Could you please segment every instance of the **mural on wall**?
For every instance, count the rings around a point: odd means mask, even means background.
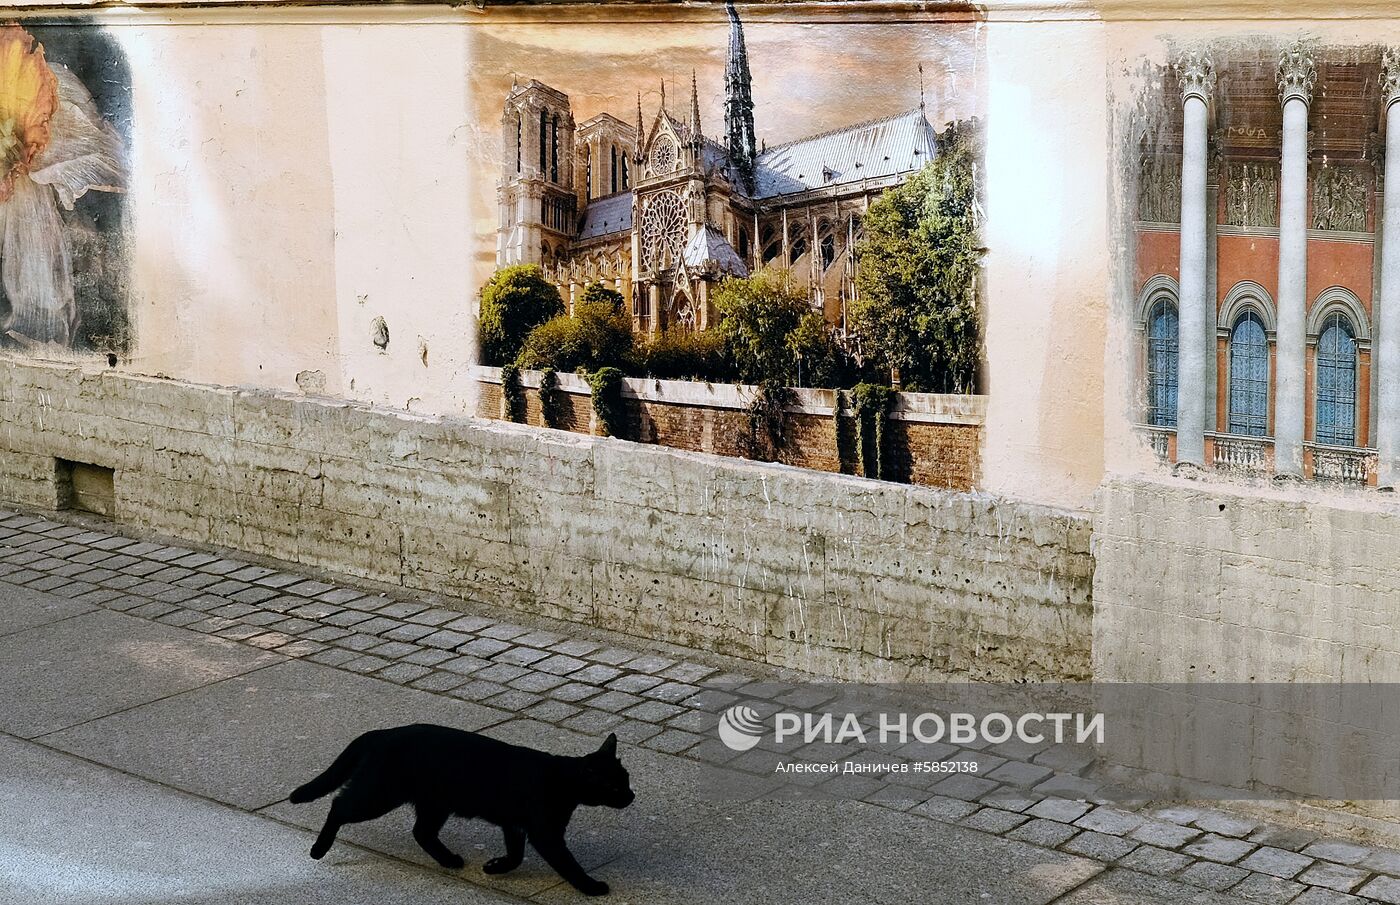
[[[22,26],[0,25],[0,343],[11,348],[123,354],[129,348],[130,332],[126,297],[126,264],[122,196],[128,177],[122,132],[129,127],[129,78],[118,47],[102,29],[81,25]]]
[[[1356,485],[1393,484],[1400,434],[1400,361],[1388,357],[1375,329],[1400,298],[1400,269],[1388,280],[1381,253],[1400,242],[1400,208],[1388,219],[1381,207],[1386,166],[1400,164],[1400,129],[1393,120],[1400,93],[1400,56],[1381,46],[1346,46],[1291,35],[1286,38],[1218,39],[1169,48],[1166,63],[1151,65],[1140,75],[1138,96],[1121,110],[1124,182],[1137,205],[1123,205],[1126,260],[1121,262],[1123,312],[1132,333],[1130,418],[1162,462],[1178,470]]]
[[[809,345],[787,367],[772,354],[766,362],[686,362],[674,376],[634,359],[616,363],[651,375],[846,386],[859,379],[902,380],[906,389],[964,393],[973,387],[980,349],[976,294],[980,268],[981,118],[985,110],[982,33],[973,20],[798,21],[783,11],[728,3],[688,14],[648,13],[624,22],[602,11],[572,10],[570,23],[506,11],[474,28],[471,89],[480,122],[499,123],[499,134],[482,137],[490,164],[477,206],[481,233],[497,240],[476,250],[485,289],[481,311],[483,361],[504,365],[526,344],[525,367],[589,368],[613,363],[554,354],[555,336],[526,340],[532,322],[512,333],[495,299],[520,297],[544,282],[557,290],[559,300],[537,306],[539,319],[611,298],[640,344],[667,334],[700,335],[689,351],[726,332],[724,313],[781,295],[808,320],[788,346]],[[933,274],[927,285],[897,284],[897,273]]]

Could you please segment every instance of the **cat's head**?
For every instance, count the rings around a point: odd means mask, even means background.
[[[621,809],[631,804],[636,796],[631,788],[628,771],[623,767],[617,755],[617,736],[611,733],[598,750],[583,757],[583,783],[580,792],[580,803],[587,805],[606,806]]]

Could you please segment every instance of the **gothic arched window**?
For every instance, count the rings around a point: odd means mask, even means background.
[[[761,263],[766,264],[778,257],[781,251],[781,237],[772,224],[766,224],[761,227],[759,235],[759,244],[761,255]]]
[[[1229,394],[1228,429],[1230,433],[1248,436],[1265,436],[1267,432],[1269,381],[1269,352],[1264,326],[1255,311],[1246,311],[1236,321],[1231,331],[1229,342]]]
[[[835,262],[837,245],[834,230],[834,224],[827,220],[823,220],[818,225],[818,241],[820,256],[820,266],[823,273]]]
[[[556,114],[551,117],[551,135],[550,176],[551,181],[559,183],[558,152],[558,148],[559,142],[558,138],[559,116]]]
[[[1147,345],[1148,423],[1154,426],[1176,427],[1177,421],[1179,328],[1177,308],[1168,299],[1162,299],[1153,306],[1147,323]]]
[[[1354,330],[1349,320],[1338,311],[1327,316],[1317,346],[1316,373],[1316,412],[1315,443],[1351,446],[1356,442],[1357,376],[1357,348]]]
[[[586,200],[593,197],[592,165],[591,144],[584,144],[585,171],[585,192]]]
[[[807,252],[808,242],[805,225],[801,223],[789,224],[789,256],[788,265],[793,266]]]
[[[540,172],[542,176],[547,172],[548,125],[546,111],[541,110],[539,114],[539,164]]]

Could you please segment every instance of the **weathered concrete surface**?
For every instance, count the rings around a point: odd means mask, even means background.
[[[950,677],[1024,681],[1088,678],[1092,571],[1087,517],[980,495],[953,493],[482,421],[429,418],[329,400],[212,387],[10,360],[0,374],[0,499],[49,508],[58,502],[53,457],[114,468],[117,519],[140,528],[379,580],[486,602],[827,675],[875,680]]]
[[[4,696],[0,696],[0,731],[29,739],[265,666],[285,659],[277,654],[251,650],[221,639],[198,636],[117,613],[93,612],[0,637],[0,671],[6,676]]]
[[[31,743],[0,734],[0,814],[0,900],[27,905],[286,905],[323,905],[484,905],[509,899],[459,883],[448,877],[340,844],[320,863],[305,856],[312,835],[274,821],[238,811]]]
[[[1400,621],[1396,617],[1400,588],[1395,551],[1400,548],[1400,509],[1393,496],[1314,487],[1283,487],[1163,478],[1117,478],[1102,486],[1095,533],[1093,677],[1105,682],[1304,683],[1369,685],[1400,681]],[[1316,777],[1339,768],[1334,750],[1313,750],[1302,740],[1368,730],[1367,722],[1384,723],[1390,714],[1343,712],[1324,695],[1310,711],[1289,713],[1299,728],[1298,741],[1284,749],[1264,741],[1239,757],[1240,785],[1250,781],[1249,764],[1269,763],[1268,774],[1287,789],[1315,788],[1303,782],[1289,786],[1289,776]],[[1348,802],[1347,812],[1396,820],[1400,810],[1395,802]],[[1210,775],[1184,753],[1160,770],[1184,777]],[[1209,757],[1210,745],[1185,746],[1181,749]],[[1393,825],[1378,824],[1371,831],[1392,836]],[[1248,721],[1251,713],[1243,709],[1237,719]]]
[[[1395,619],[1400,583],[1395,551],[1400,548],[1400,507],[1387,496],[1300,488],[1291,491],[1218,482],[1128,478],[1111,480],[1102,487],[1095,533],[1094,616],[1094,676],[1105,681],[1174,682],[1400,682],[1400,620]]]

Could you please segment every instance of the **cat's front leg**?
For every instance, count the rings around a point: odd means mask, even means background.
[[[509,872],[519,866],[523,859],[525,840],[526,836],[524,831],[514,827],[502,827],[506,845],[506,855],[488,860],[482,868],[487,874],[501,874]]]
[[[530,842],[550,866],[579,891],[590,896],[601,896],[609,893],[608,883],[590,878],[566,846],[563,834],[542,834],[531,833]]]

